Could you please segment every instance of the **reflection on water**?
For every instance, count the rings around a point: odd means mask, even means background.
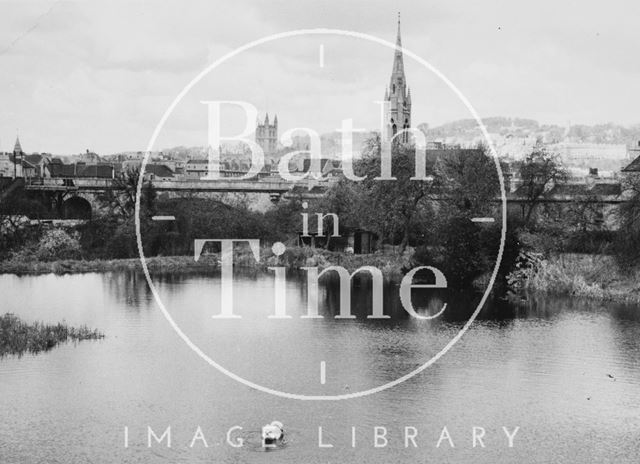
[[[467,333],[442,359],[421,374],[396,387],[365,398],[336,402],[304,402],[272,397],[239,384],[209,366],[181,341],[160,313],[141,273],[121,273],[26,277],[0,276],[3,312],[13,312],[25,319],[93,326],[107,334],[105,340],[63,346],[45,354],[0,360],[0,437],[0,462],[133,462],[146,463],[253,462],[304,463],[349,462],[487,462],[636,462],[640,451],[640,307],[571,299],[537,298],[513,305],[501,300],[489,301]],[[371,283],[366,279],[356,279],[352,295],[353,321],[333,318],[340,311],[337,282],[323,284],[319,296],[322,319],[305,319],[307,296],[304,275],[288,275],[286,301],[289,320],[268,319],[274,308],[273,275],[254,273],[237,277],[234,296],[239,320],[215,320],[210,317],[219,311],[219,281],[217,275],[157,275],[153,278],[173,319],[199,348],[236,374],[268,387],[304,394],[339,394],[369,388],[392,381],[421,365],[450,341],[473,311],[481,295],[414,292],[413,303],[424,314],[434,314],[445,300],[448,308],[438,319],[426,321],[410,318],[399,303],[397,285],[388,282],[384,289],[384,309],[390,320],[366,320],[371,310]],[[288,445],[274,453],[264,453],[259,446],[259,427],[274,420],[285,423]],[[148,425],[160,434],[171,425],[173,447],[146,446]],[[225,443],[227,431],[236,425],[244,428],[235,436],[245,439],[246,447],[234,448]],[[485,448],[472,448],[473,426],[485,428]],[[388,446],[374,447],[375,427],[386,427]],[[456,447],[435,446],[445,425]],[[405,427],[415,427],[417,448],[405,447]],[[521,427],[510,449],[502,427]],[[189,446],[199,425],[209,447],[198,440],[193,448]],[[318,447],[318,426],[323,428],[323,441],[333,448]],[[326,365],[326,384],[320,384],[320,362]],[[123,427],[129,428],[129,447],[123,447]]]

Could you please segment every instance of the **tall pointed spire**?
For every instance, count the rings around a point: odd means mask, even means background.
[[[385,100],[388,104],[386,119],[387,119],[387,132],[390,137],[394,137],[398,131],[403,131],[400,140],[405,143],[409,142],[409,135],[406,130],[411,128],[411,97],[408,89],[404,71],[401,34],[400,13],[398,13],[396,48],[394,52],[394,57],[392,71],[390,78],[389,85],[385,92]]]
[[[22,152],[22,148],[19,139],[18,135],[16,138],[16,141],[14,147],[14,154],[21,154]]]
[[[396,45],[392,74],[399,73],[404,77],[403,55],[402,51],[401,30],[400,16],[400,12],[398,12],[397,32]]]

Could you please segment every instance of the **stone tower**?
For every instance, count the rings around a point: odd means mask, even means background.
[[[17,135],[15,145],[14,144],[14,149],[13,153],[17,156],[22,154],[23,153],[20,141],[19,142],[19,138]]]
[[[410,89],[408,89],[404,71],[403,58],[403,54],[401,49],[396,49],[394,53],[394,58],[389,87],[385,90],[385,96],[387,131],[388,141],[400,131],[411,127],[411,96]],[[398,12],[398,20],[396,46],[401,48],[400,15]],[[404,132],[396,138],[401,142],[408,143],[410,139],[409,132]]]
[[[18,136],[17,135],[13,153],[14,178],[16,178],[23,175],[22,162],[24,155]],[[17,160],[20,159],[20,161]]]
[[[278,124],[277,115],[276,115],[272,124],[270,124],[268,115],[267,113],[263,125],[256,121],[255,141],[263,150],[266,155],[272,155],[277,151],[278,131]]]

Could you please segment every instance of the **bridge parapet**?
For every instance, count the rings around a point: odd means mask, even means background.
[[[302,183],[295,183],[287,182],[281,179],[267,178],[256,180],[243,180],[231,178],[223,178],[214,180],[193,179],[164,181],[153,181],[152,186],[159,191],[219,192],[275,193],[280,194],[286,193],[295,186],[305,185]],[[58,191],[102,191],[118,189],[120,184],[114,179],[96,178],[28,178],[25,183],[25,188],[29,190]]]
[[[68,191],[87,190],[104,190],[113,189],[115,186],[113,179],[95,178],[45,178],[34,177],[26,179],[25,185],[25,189],[30,190]]]

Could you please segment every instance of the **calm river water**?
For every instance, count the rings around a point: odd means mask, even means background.
[[[60,276],[0,276],[1,312],[14,312],[25,320],[84,324],[105,332],[106,339],[65,345],[43,354],[0,359],[0,463],[389,463],[637,463],[640,458],[640,308],[566,299],[549,299],[527,302],[515,308],[500,302],[491,302],[461,340],[434,365],[398,386],[361,399],[313,402],[279,398],[250,388],[230,378],[206,363],[178,336],[158,308],[142,274],[122,272]],[[424,363],[450,341],[472,311],[474,302],[463,296],[446,296],[449,306],[442,316],[432,321],[419,321],[406,316],[398,303],[398,286],[385,287],[385,312],[394,316],[385,321],[365,319],[370,303],[370,288],[362,281],[354,291],[354,320],[335,320],[339,295],[335,286],[322,287],[319,298],[323,319],[304,319],[307,297],[304,281],[294,275],[287,281],[286,302],[291,319],[268,319],[274,308],[273,276],[264,274],[245,274],[234,279],[235,308],[241,319],[221,320],[210,317],[219,311],[219,278],[214,275],[154,276],[154,280],[170,315],[195,345],[223,367],[252,382],[281,391],[310,395],[337,395],[368,389],[393,381]],[[288,441],[282,449],[266,452],[260,448],[259,427],[275,419],[284,422]],[[148,427],[159,436],[171,426],[171,449],[165,442],[148,447]],[[414,295],[415,306],[427,306],[427,295]],[[473,447],[473,426],[485,445]],[[511,448],[503,427],[511,433],[519,426]],[[244,439],[244,446],[237,448],[226,443],[228,430],[233,444]],[[376,448],[374,434],[386,433],[386,447],[380,437]],[[326,383],[321,382],[321,362],[326,366]],[[199,426],[203,435],[193,441]],[[125,426],[128,430],[128,443],[125,448]]]

